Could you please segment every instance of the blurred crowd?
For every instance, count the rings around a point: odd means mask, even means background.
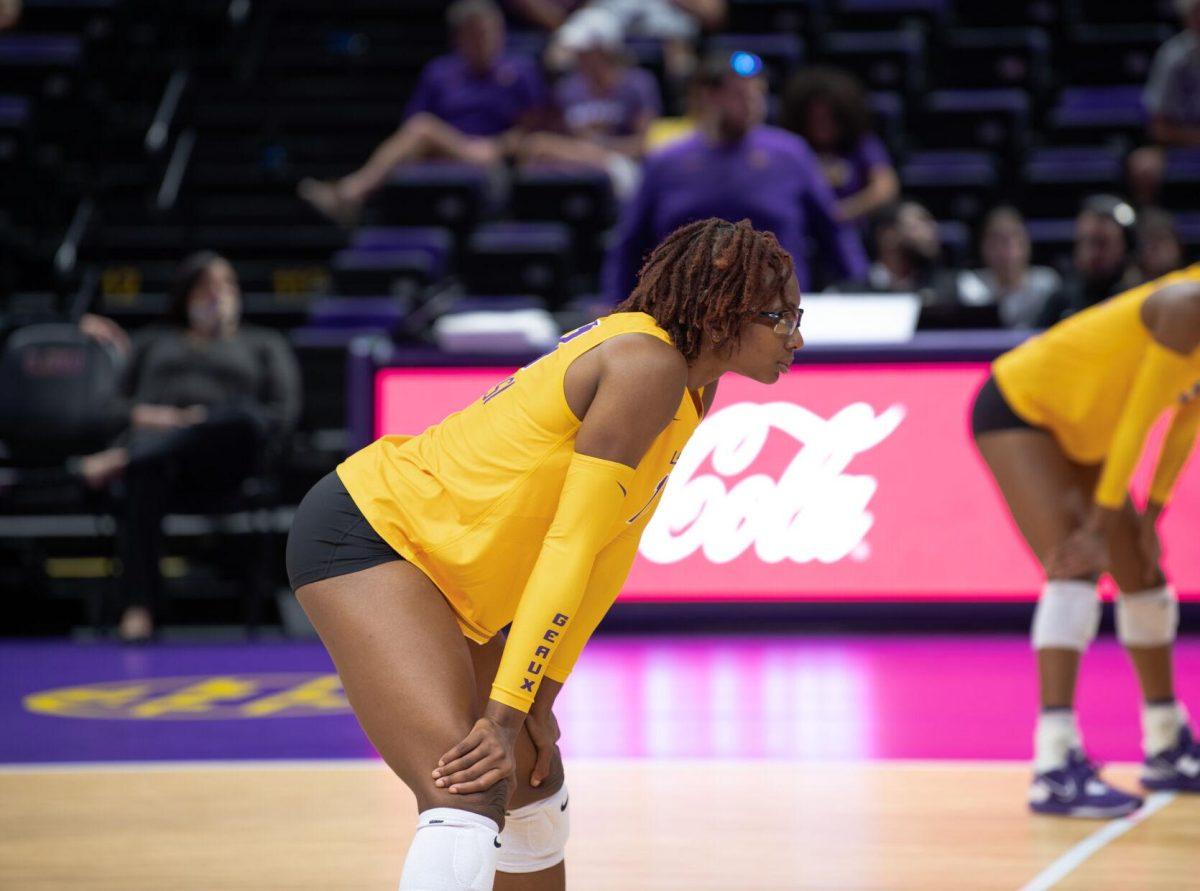
[[[1073,259],[1065,270],[1033,265],[1029,232],[1018,207],[991,208],[976,234],[977,269],[951,265],[935,220],[922,204],[908,199],[885,144],[873,130],[866,94],[851,73],[817,66],[798,69],[772,95],[761,59],[746,51],[695,52],[699,35],[719,29],[726,12],[724,0],[512,0],[503,8],[490,0],[459,0],[447,9],[453,51],[427,64],[397,130],[358,169],[332,181],[304,180],[299,192],[326,216],[352,226],[364,205],[399,165],[444,158],[488,168],[580,164],[606,171],[623,207],[603,270],[604,297],[614,302],[628,292],[641,260],[658,239],[686,221],[714,214],[772,230],[795,257],[803,288],[852,292],[915,292],[944,325],[1040,328],[1130,286],[1177,268],[1187,260],[1170,214],[1156,207],[1168,147],[1200,147],[1200,0],[1178,0],[1184,29],[1160,48],[1145,89],[1149,143],[1129,154],[1127,181],[1084,201],[1075,220]],[[506,49],[506,18],[550,32],[542,58]],[[627,46],[645,40],[661,42],[663,85],[632,61]]]

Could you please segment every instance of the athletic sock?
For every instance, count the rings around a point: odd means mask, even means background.
[[[1066,765],[1069,752],[1083,748],[1073,709],[1067,708],[1050,708],[1042,711],[1039,715],[1034,739],[1035,749],[1034,769],[1038,774],[1061,768]]]
[[[1180,729],[1186,725],[1188,719],[1186,709],[1174,699],[1144,704],[1142,714],[1143,746],[1146,757],[1153,757],[1176,745]]]

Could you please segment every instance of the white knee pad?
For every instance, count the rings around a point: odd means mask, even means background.
[[[1173,643],[1176,638],[1179,620],[1179,607],[1176,593],[1172,587],[1164,586],[1139,592],[1121,594],[1117,601],[1115,614],[1117,635],[1123,645],[1133,647],[1155,647]]]
[[[492,891],[498,855],[497,839],[499,827],[492,819],[467,811],[451,808],[435,808],[421,812],[417,830],[407,855],[399,887],[400,891]]]
[[[561,862],[565,856],[565,846],[569,833],[568,792],[565,784],[558,792],[548,798],[509,812],[506,816],[505,826],[499,838],[501,846],[498,853],[497,870],[506,873],[529,873],[544,870]]]
[[[1052,580],[1046,582],[1035,612],[1032,629],[1032,645],[1035,650],[1055,648],[1085,651],[1097,634],[1101,617],[1101,606],[1094,583],[1075,580]]]

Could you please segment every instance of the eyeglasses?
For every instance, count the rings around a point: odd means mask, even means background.
[[[755,319],[761,324],[768,324],[764,319],[768,320],[772,323],[774,332],[782,336],[790,338],[798,331],[804,311],[803,307],[779,311],[760,311]]]

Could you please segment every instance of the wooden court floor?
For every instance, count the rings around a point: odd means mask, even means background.
[[[1200,889],[1200,796],[1157,800],[1160,809],[1140,820],[1111,823],[1032,818],[1022,808],[1028,772],[1024,765],[955,762],[822,764],[762,761],[629,761],[568,762],[573,835],[568,847],[568,885],[573,891],[843,889],[1122,889]],[[377,762],[348,761],[7,768],[0,770],[0,888],[27,891],[86,889],[163,891],[167,889],[395,889],[415,815],[411,794]],[[1113,769],[1107,775],[1130,782],[1134,768]]]

